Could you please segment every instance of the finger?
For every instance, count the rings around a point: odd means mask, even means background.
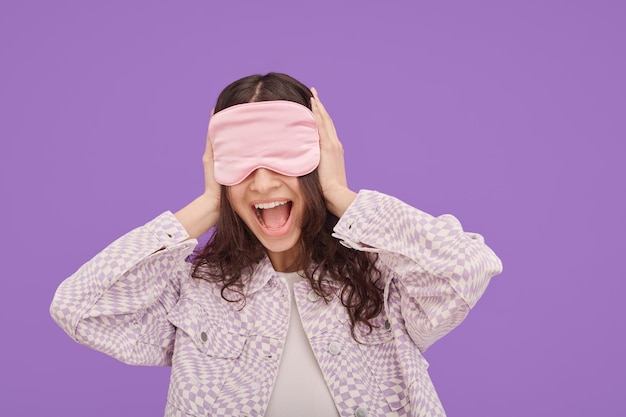
[[[331,131],[330,131],[327,123],[321,114],[316,102],[314,98],[312,98],[312,107],[315,118],[317,122],[318,131],[320,139],[320,146],[324,146],[324,144],[330,139],[330,135]]]
[[[210,116],[211,119],[214,114],[215,110],[215,108],[212,108]],[[210,121],[209,119],[209,123],[207,127],[207,140],[209,137],[208,131],[210,126]]]
[[[311,98],[312,108],[314,114],[318,118],[318,123],[324,126],[330,134],[336,134],[333,122],[325,108],[323,104],[320,100],[316,89],[312,87],[311,92],[313,93],[313,97]]]
[[[212,161],[213,158],[213,153],[212,144],[211,137],[210,139],[208,128],[207,130],[205,146],[205,151],[204,155],[209,156]]]
[[[328,113],[325,108],[325,107],[319,98],[317,90],[313,87],[312,86],[311,90],[316,105],[318,109],[320,114],[325,121],[329,118]]]
[[[320,109],[317,101],[315,97],[311,97],[311,108],[317,122],[318,128],[318,130],[326,130],[326,124]]]
[[[318,93],[315,87],[311,87],[310,90],[315,98],[317,99],[318,97]]]
[[[207,126],[206,137],[205,136],[206,141],[205,143],[205,147],[208,148],[210,147],[210,133],[209,135],[210,129],[210,120]]]

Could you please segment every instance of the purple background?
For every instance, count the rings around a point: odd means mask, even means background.
[[[344,1],[156,2],[3,1],[0,6],[0,121],[2,257],[0,416],[159,416],[165,404],[169,368],[133,368],[72,342],[49,317],[48,307],[57,285],[113,239],[167,209],[176,210],[202,192],[201,157],[209,114],[219,91],[231,81],[249,74],[281,70],[318,89],[344,144],[351,188],[370,188],[392,194],[432,214],[454,213],[468,230],[482,233],[506,267],[465,322],[426,353],[434,383],[450,416],[625,416],[624,312],[622,307],[625,228],[625,8],[620,1],[540,1],[369,2]]]

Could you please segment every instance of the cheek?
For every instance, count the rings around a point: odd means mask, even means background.
[[[234,190],[231,188],[228,193],[228,199],[233,210],[241,217],[247,211],[245,205],[243,204],[243,200],[241,194],[236,189]]]

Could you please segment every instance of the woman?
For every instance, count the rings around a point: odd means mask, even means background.
[[[315,92],[287,75],[272,73],[247,77],[230,84],[219,96],[210,124],[204,157],[205,193],[176,213],[167,212],[118,239],[59,286],[50,313],[73,339],[130,364],[173,366],[165,416],[281,416],[286,415],[445,416],[427,372],[427,364],[421,352],[461,322],[484,291],[491,277],[501,271],[501,262],[479,235],[464,232],[456,219],[449,215],[433,217],[384,194],[363,190],[357,194],[347,187],[342,148],[331,120]],[[213,233],[204,249],[192,254],[199,237],[215,226]]]

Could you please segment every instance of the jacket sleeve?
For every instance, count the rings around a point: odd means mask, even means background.
[[[388,302],[390,285],[393,280],[400,293],[401,310],[408,333],[419,349],[423,351],[455,327],[462,321],[484,292],[491,278],[502,271],[502,262],[485,243],[482,236],[475,233],[464,232],[458,220],[453,215],[432,216],[408,205],[397,199],[377,192],[362,190],[334,228],[334,236],[340,239],[344,245],[359,250],[378,253],[382,272],[388,275],[385,290],[385,303]]]
[[[193,250],[197,241],[188,239],[187,233],[171,212],[166,212],[143,226],[131,231],[114,242],[81,267],[78,271],[61,283],[54,296],[50,309],[51,316],[74,340],[129,364],[144,365],[170,365],[173,347],[174,328],[167,320],[167,314],[177,301],[180,293],[180,280],[190,271],[185,259]]]

